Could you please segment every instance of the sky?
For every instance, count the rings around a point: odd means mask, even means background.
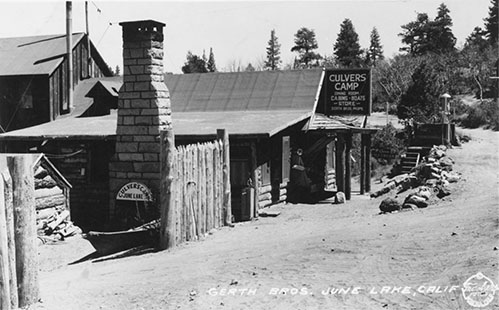
[[[164,30],[164,58],[165,72],[180,73],[188,51],[199,56],[213,48],[217,68],[221,71],[228,71],[238,66],[245,68],[249,62],[256,68],[263,63],[271,30],[275,29],[276,35],[281,46],[281,58],[284,64],[291,64],[296,54],[290,51],[294,43],[294,35],[302,26],[314,30],[319,47],[317,52],[324,56],[331,56],[341,23],[347,18],[351,20],[359,37],[361,48],[368,48],[370,34],[374,26],[378,30],[385,57],[393,57],[403,45],[398,34],[402,31],[401,26],[415,20],[417,13],[427,13],[432,20],[437,15],[437,9],[443,1],[449,9],[453,24],[452,30],[457,39],[457,47],[461,46],[476,26],[483,26],[491,4],[491,0],[338,0],[304,1],[168,1],[88,1],[90,39],[108,64],[114,69],[118,64],[122,69],[122,32],[118,22],[151,19],[167,24]],[[28,36],[65,33],[66,18],[64,1],[0,1],[0,37]],[[73,32],[85,32],[84,1],[73,1]]]

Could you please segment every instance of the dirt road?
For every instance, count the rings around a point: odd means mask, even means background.
[[[41,292],[43,301],[34,309],[310,309],[472,309],[463,297],[460,288],[469,277],[480,271],[498,284],[498,249],[499,223],[498,210],[499,196],[498,159],[499,133],[480,130],[466,130],[473,140],[459,149],[450,150],[450,156],[456,160],[455,170],[462,173],[463,179],[452,186],[452,195],[436,205],[414,211],[378,215],[378,205],[382,198],[370,199],[366,196],[354,195],[348,204],[286,205],[278,208],[283,213],[277,218],[264,218],[219,230],[201,242],[189,243],[173,250],[95,263],[86,262],[41,273]],[[72,240],[68,245],[46,246],[41,255],[77,248],[81,251],[72,253],[73,257],[83,257],[93,250],[82,240]],[[499,309],[499,291],[489,305],[488,309]]]

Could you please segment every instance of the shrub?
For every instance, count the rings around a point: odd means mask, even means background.
[[[400,138],[401,134],[390,122],[380,130],[376,132],[373,136],[371,145],[373,150],[377,149],[380,150],[387,150],[393,153],[399,154],[403,150],[404,146],[403,139]],[[373,151],[373,157],[380,159],[382,159],[381,156],[379,158],[374,155],[376,155]]]
[[[486,100],[481,103],[477,105],[473,105],[468,107],[465,115],[461,119],[461,125],[468,128],[477,128],[483,126],[490,129],[497,131],[499,130],[499,108],[497,104],[494,100]]]

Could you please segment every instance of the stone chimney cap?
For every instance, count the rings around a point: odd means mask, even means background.
[[[153,20],[141,20],[137,21],[133,21],[121,22],[118,24],[121,26],[153,26],[162,27],[166,26],[166,24]]]

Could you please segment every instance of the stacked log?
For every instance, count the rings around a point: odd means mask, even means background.
[[[453,167],[454,161],[446,153],[447,148],[442,145],[438,146],[434,146],[430,151],[428,156],[424,158],[421,164],[412,169],[410,173],[399,175],[387,181],[383,188],[371,194],[372,199],[396,190],[398,194],[410,189],[416,189],[415,192],[407,196],[401,205],[401,209],[408,208],[424,208],[428,206],[428,202],[433,195],[441,199],[450,194],[449,184],[457,181],[461,178],[460,174],[453,172]]]
[[[81,233],[81,229],[74,225],[70,220],[69,212],[67,202],[68,201],[64,191],[51,176],[47,170],[40,166],[35,173],[35,199],[36,217],[37,233],[39,240],[44,243],[48,241],[57,241]]]

